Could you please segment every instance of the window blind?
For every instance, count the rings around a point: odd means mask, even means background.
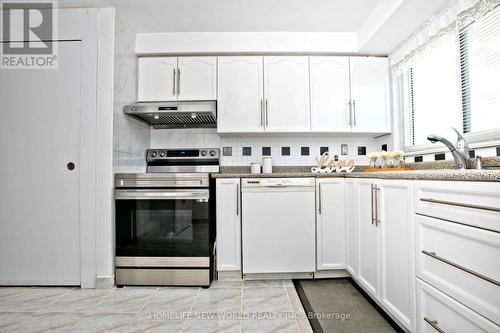
[[[459,36],[460,46],[460,55],[462,99],[464,132],[474,132],[500,127],[500,6],[498,6],[484,16],[461,31]]]

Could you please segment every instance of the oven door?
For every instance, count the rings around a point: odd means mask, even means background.
[[[210,220],[209,189],[204,189],[121,189],[115,191],[116,213],[116,257],[154,257],[158,258],[173,257],[210,257]]]

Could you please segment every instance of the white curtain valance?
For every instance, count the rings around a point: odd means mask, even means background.
[[[429,19],[415,32],[389,55],[389,61],[392,69],[393,75],[398,75],[404,71],[414,59],[428,47],[432,45],[440,39],[440,37],[453,33],[458,34],[458,31],[462,29],[482,16],[500,4],[500,0],[450,0],[445,6]]]

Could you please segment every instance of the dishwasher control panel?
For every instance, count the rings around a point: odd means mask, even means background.
[[[295,187],[299,186],[300,187],[304,186],[306,187],[315,186],[315,182],[314,178],[248,178],[246,179],[242,179],[242,187],[289,187],[291,186]]]

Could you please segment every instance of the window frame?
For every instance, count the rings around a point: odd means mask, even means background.
[[[413,92],[414,90],[412,77],[414,68],[411,65],[403,74],[391,80],[391,84],[397,84],[400,86],[392,87],[398,102],[392,105],[403,111],[395,112],[394,116],[400,118],[398,122],[399,126],[399,143],[401,148],[406,152],[407,156],[422,155],[449,151],[445,146],[428,143],[415,145],[414,132],[415,120],[414,97]],[[461,89],[460,100],[460,112],[462,120],[460,129],[469,145],[469,148],[474,149],[493,147],[500,145],[500,127],[481,131],[470,132],[471,109],[470,104],[470,96],[466,95],[470,87],[468,61],[468,37],[467,26],[456,33],[454,37],[456,41],[458,57],[457,76],[460,80],[459,85]],[[406,125],[403,114],[408,114],[410,123]],[[412,145],[405,145],[408,138],[412,141]],[[403,82],[406,80],[409,81],[408,87]],[[406,129],[410,129],[410,133],[406,133]],[[408,95],[405,100],[404,95]],[[466,55],[463,51],[467,51]]]

